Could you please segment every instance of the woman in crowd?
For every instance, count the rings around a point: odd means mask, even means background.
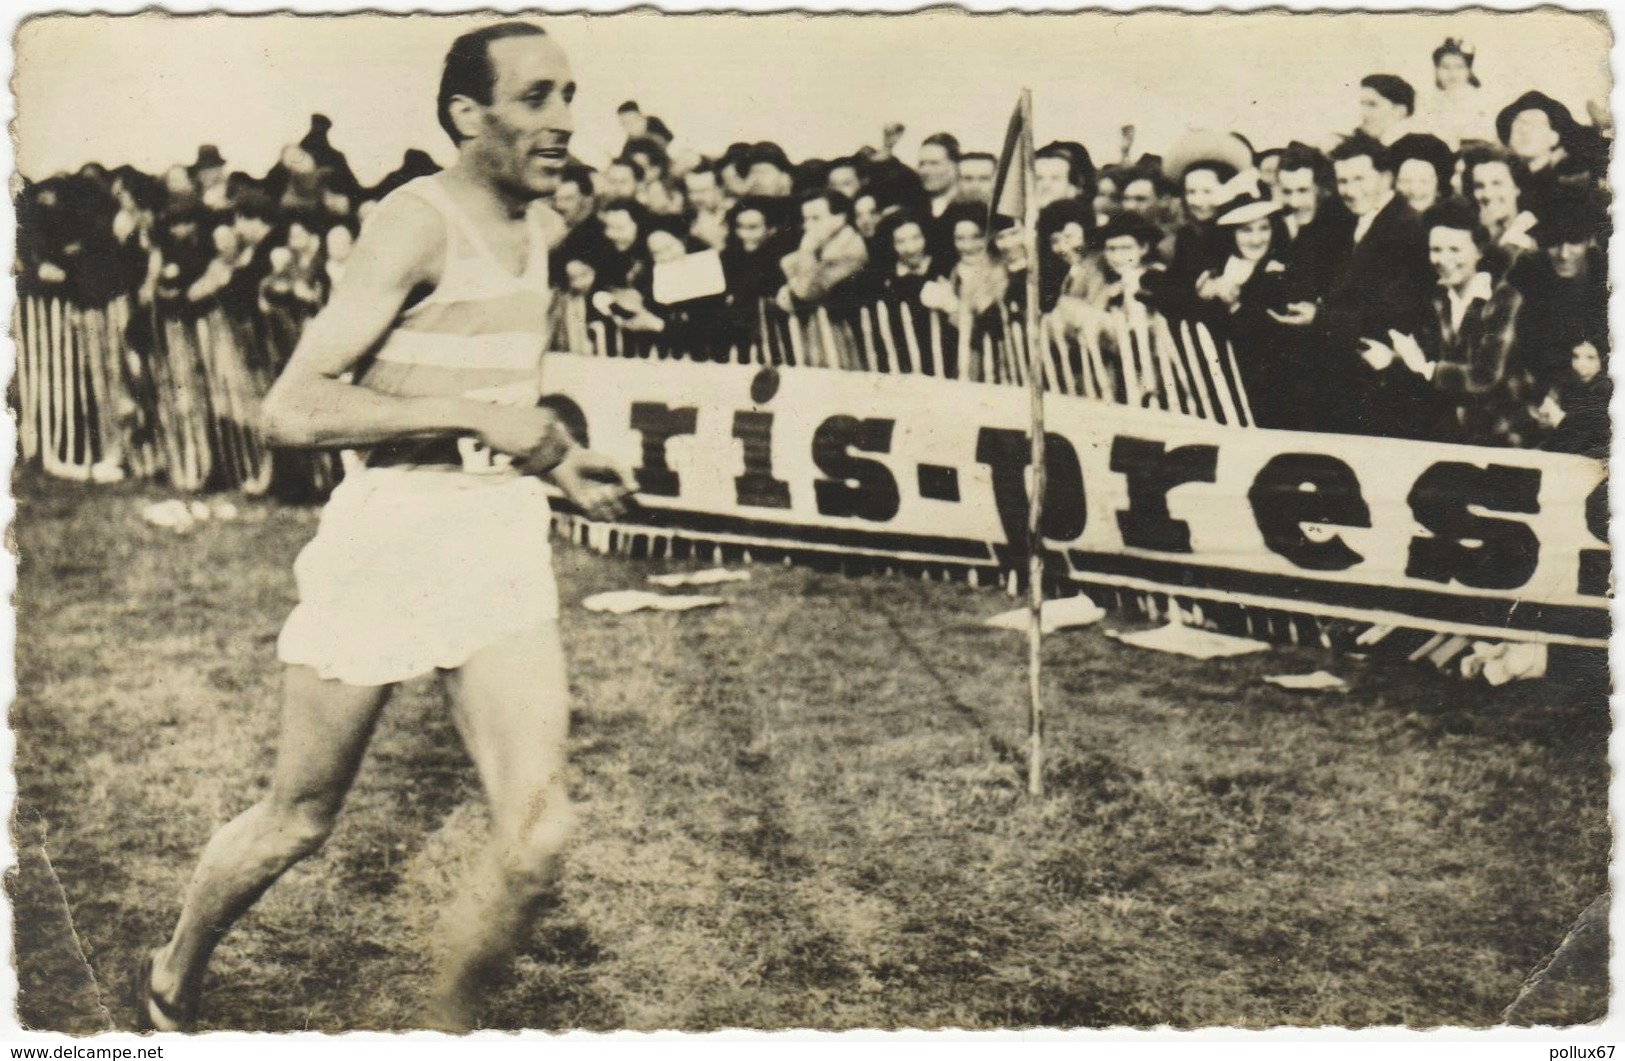
[[[1286,254],[1280,202],[1244,196],[1230,204],[1215,222],[1226,235],[1229,252],[1221,268],[1204,273],[1196,285],[1198,294],[1214,311],[1207,316],[1216,345],[1229,341],[1240,376],[1238,391],[1245,396],[1255,427],[1304,430],[1314,425],[1305,422],[1315,383],[1306,369],[1304,354],[1307,331],[1280,321],[1288,306],[1313,300],[1313,277]]]
[[[604,242],[598,262],[592,263],[597,273],[596,286],[601,292],[646,286],[650,283],[651,264],[648,260],[645,241],[650,221],[649,215],[640,203],[628,197],[608,200],[598,209],[598,218],[602,226]]]
[[[1099,264],[1099,283],[1087,292],[1063,293],[1055,314],[1063,337],[1078,339],[1079,362],[1076,368],[1082,392],[1105,400],[1139,406],[1149,399],[1167,398],[1153,358],[1158,336],[1166,333],[1166,323],[1159,311],[1157,295],[1166,291],[1164,266],[1154,260],[1154,249],[1163,233],[1145,216],[1126,210],[1111,218],[1096,236],[1102,247]]]
[[[768,325],[765,309],[784,285],[784,277],[778,262],[784,251],[779,245],[781,217],[774,200],[748,196],[738,200],[727,214],[728,238],[721,253],[726,289],[724,313],[730,344],[746,352],[762,348]]]
[[[595,323],[612,343],[611,355],[648,357],[653,345],[646,334],[626,332],[622,326],[634,313],[638,300],[652,292],[652,262],[649,257],[646,240],[653,220],[642,204],[631,198],[614,198],[599,206],[598,215],[604,239],[589,265],[594,273],[594,287],[587,312],[590,326]]]
[[[1423,220],[1428,236],[1429,258],[1438,279],[1415,337],[1390,331],[1388,345],[1368,341],[1363,357],[1375,371],[1398,375],[1391,390],[1393,401],[1407,405],[1414,437],[1481,445],[1518,446],[1530,444],[1534,425],[1530,412],[1533,382],[1514,345],[1523,298],[1505,279],[1497,281],[1485,267],[1485,256],[1492,246],[1490,233],[1470,208],[1448,202],[1436,208]]]
[[[1038,290],[1040,311],[1047,313],[1053,309],[1064,291],[1078,295],[1081,288],[1092,288],[1098,281],[1098,272],[1092,260],[1091,234],[1098,231],[1092,203],[1079,196],[1065,196],[1044,204],[1039,211],[1037,221]]]
[[[1419,214],[1423,214],[1440,202],[1454,197],[1453,183],[1456,169],[1456,156],[1443,139],[1429,134],[1413,133],[1400,137],[1389,149],[1395,167],[1395,191]]]
[[[1494,143],[1495,133],[1494,117],[1473,67],[1476,54],[1471,44],[1459,38],[1448,38],[1432,52],[1436,90],[1427,103],[1424,114],[1424,124],[1454,152],[1476,143]]]
[[[1491,148],[1481,148],[1468,153],[1464,158],[1465,178],[1479,213],[1479,220],[1489,233],[1492,243],[1503,252],[1509,263],[1514,263],[1524,254],[1538,248],[1532,232],[1538,222],[1536,216],[1522,206],[1522,194],[1527,172],[1517,159],[1506,152]]]
[[[1098,255],[1089,245],[1088,231],[1079,200],[1072,199],[1049,204],[1040,210],[1038,218],[1038,246],[1041,259],[1048,258],[1055,268],[1057,289],[1052,295],[1041,290],[1041,307],[1047,311],[1063,297],[1093,301],[1104,282]]]
[[[874,327],[880,370],[939,376],[957,353],[956,302],[949,274],[951,265],[937,260],[930,254],[925,229],[919,218],[909,213],[896,213],[883,220],[876,237],[891,247],[890,267],[878,280],[880,299],[876,307]]]
[[[1003,305],[1008,286],[1008,275],[1002,263],[990,253],[985,209],[974,204],[955,203],[945,213],[943,219],[952,235],[956,260],[949,274],[954,298],[952,305],[958,341],[956,358],[946,366],[948,376],[979,382],[993,382],[1003,374],[993,353],[1005,340]]]

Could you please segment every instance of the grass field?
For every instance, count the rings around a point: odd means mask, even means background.
[[[1050,796],[1024,798],[1025,639],[976,625],[1010,602],[964,586],[761,566],[713,612],[609,618],[578,607],[587,593],[639,585],[652,565],[560,546],[557,554],[576,701],[572,785],[583,815],[559,895],[488,1014],[493,1027],[641,1029],[1217,1025],[1491,1025],[1571,921],[1608,884],[1608,712],[1603,681],[1519,683],[1496,691],[1400,663],[1351,661],[1309,647],[1208,664],[1122,647],[1094,628],[1049,639]],[[273,642],[293,600],[291,560],[315,529],[316,511],[263,504],[181,536],[140,521],[141,487],[80,487],[26,476],[18,482],[17,822],[23,865],[12,878],[24,1023],[77,1032],[128,1026],[125,986],[137,954],[167,933],[196,854],[212,830],[259,795],[270,767],[278,682]],[[218,951],[203,1010],[203,1027],[278,1030],[408,1027],[427,987],[425,931],[474,850],[483,822],[475,781],[433,685],[408,685],[388,709],[339,829],[325,852],[289,873]],[[1259,678],[1326,667],[1351,680],[1345,696],[1281,692]]]

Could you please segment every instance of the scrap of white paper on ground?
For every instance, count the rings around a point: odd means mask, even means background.
[[[647,581],[651,584],[667,588],[674,588],[684,586],[702,586],[733,582],[749,581],[750,571],[737,571],[719,567],[692,572],[681,572],[649,576]]]
[[[1080,594],[1073,597],[1055,600],[1047,600],[1042,603],[1041,620],[1041,632],[1048,634],[1064,628],[1089,625],[1099,621],[1106,615],[1105,611],[1085,595]],[[985,621],[983,625],[988,627],[1020,631],[1029,629],[1030,608],[1020,608],[1000,614]]]
[[[1474,642],[1471,654],[1463,659],[1461,665],[1463,676],[1469,678],[1481,676],[1492,686],[1498,686],[1513,680],[1539,678],[1545,676],[1547,665],[1547,646],[1541,644]]]
[[[1289,690],[1348,692],[1349,686],[1346,681],[1324,670],[1318,670],[1310,674],[1266,676],[1263,680]]]
[[[188,503],[177,498],[145,505],[140,512],[143,520],[152,525],[172,530],[178,533],[190,530],[196,523],[214,520],[229,521],[238,518],[238,509],[229,501],[216,501],[212,506],[199,500],[194,500]]]
[[[595,594],[584,599],[582,605],[591,611],[622,615],[642,610],[665,611],[683,611],[720,605],[725,603],[725,599],[720,597],[692,595],[664,595],[640,590],[621,590]]]
[[[1170,624],[1152,630],[1127,633],[1106,630],[1107,636],[1133,646],[1182,655],[1201,660],[1228,657],[1266,651],[1271,647],[1265,642],[1200,629],[1179,624]]]

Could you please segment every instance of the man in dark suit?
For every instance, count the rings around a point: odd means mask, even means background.
[[[1413,414],[1408,388],[1365,364],[1361,356],[1370,343],[1388,344],[1390,329],[1412,335],[1432,282],[1425,234],[1419,216],[1394,190],[1393,164],[1386,148],[1370,137],[1355,135],[1330,153],[1339,197],[1354,220],[1353,230],[1339,251],[1317,319],[1327,368],[1325,393],[1332,396],[1323,418],[1327,429],[1362,434],[1391,434]]]
[[[1285,208],[1282,224],[1286,244],[1282,249],[1283,260],[1309,277],[1314,303],[1290,305],[1284,313],[1275,316],[1282,323],[1304,327],[1313,324],[1319,305],[1346,259],[1352,241],[1354,220],[1330,192],[1332,165],[1322,152],[1296,141],[1280,153],[1277,175],[1277,196]]]

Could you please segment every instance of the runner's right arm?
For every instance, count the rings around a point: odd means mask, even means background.
[[[345,278],[321,313],[307,326],[287,366],[262,405],[262,425],[271,443],[292,448],[328,449],[366,446],[394,440],[473,434],[497,452],[524,456],[553,439],[560,426],[553,412],[543,408],[494,404],[458,397],[401,397],[385,395],[342,380],[385,336],[414,290],[437,282],[446,247],[444,224],[432,206],[401,196],[374,215],[348,261]]]

